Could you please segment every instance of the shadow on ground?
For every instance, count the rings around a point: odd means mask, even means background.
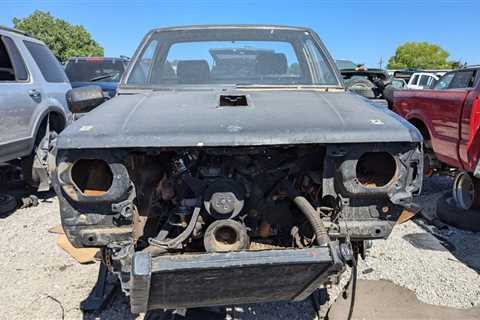
[[[480,308],[478,307],[467,309],[459,309],[447,307],[430,305],[420,302],[416,297],[414,292],[400,286],[396,285],[389,281],[381,280],[374,281],[370,280],[359,280],[354,309],[352,319],[365,319],[372,320],[395,319],[413,320],[414,319],[425,319],[448,320],[452,319],[461,320],[478,319],[480,314]],[[347,319],[350,304],[350,300],[338,299],[329,311],[329,320],[342,320]]]
[[[440,198],[444,193],[452,188],[453,180],[448,177],[432,177],[424,179],[424,189],[417,202],[423,207],[421,216],[413,220],[418,225],[425,230],[428,234],[409,234],[403,238],[417,248],[428,250],[449,250],[458,260],[477,272],[480,273],[480,233],[476,233],[455,228],[444,223],[439,220],[436,215],[437,203]],[[432,235],[437,241],[436,241],[428,235]]]

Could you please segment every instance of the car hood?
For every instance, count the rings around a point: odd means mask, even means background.
[[[406,121],[387,109],[380,107],[353,93],[341,91],[329,92],[310,90],[296,91],[292,90],[210,91],[165,91],[117,96],[103,104],[65,129],[58,138],[58,149],[87,148],[220,146],[273,145],[284,144],[339,143],[388,142],[408,142],[421,141],[421,137],[417,130]],[[218,107],[220,95],[247,95],[248,106],[226,107]]]

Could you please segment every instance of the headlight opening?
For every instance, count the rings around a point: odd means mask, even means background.
[[[397,164],[395,159],[389,152],[365,152],[359,159],[356,166],[356,180],[363,186],[369,188],[377,188],[386,186],[395,178],[397,170]]]
[[[103,196],[108,192],[113,182],[113,174],[108,164],[104,160],[94,159],[80,159],[74,163],[71,169],[71,180],[78,190],[85,196]]]

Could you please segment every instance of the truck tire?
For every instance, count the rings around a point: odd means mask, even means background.
[[[466,210],[480,208],[480,180],[474,177],[470,174],[466,172],[459,172],[455,178],[452,191],[456,206],[461,209]]]
[[[383,90],[382,94],[384,99],[387,100],[389,109],[392,110],[393,108],[393,101],[394,93],[396,89],[390,84],[388,84]]]
[[[443,222],[447,224],[458,228],[475,232],[480,232],[480,209],[476,209],[464,210],[457,207],[451,193],[447,192],[438,200],[437,205],[437,217]]]
[[[359,78],[353,78],[355,79],[350,79],[345,81],[345,84],[347,88],[348,89],[367,98],[372,99],[376,97],[374,90],[376,87],[372,82],[367,79]]]
[[[0,216],[8,214],[14,211],[17,207],[17,203],[16,199],[12,196],[5,194],[0,194]]]

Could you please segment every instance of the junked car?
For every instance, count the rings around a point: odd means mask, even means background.
[[[386,70],[375,68],[368,68],[360,64],[355,64],[348,60],[339,59],[334,61],[339,69],[344,81],[345,86],[352,91],[371,99],[385,99],[389,100],[391,90],[390,86],[391,82],[391,77]]]
[[[44,43],[21,31],[0,26],[0,163],[14,163],[22,167],[23,177],[28,184],[40,191],[44,191],[50,189],[50,181],[48,170],[49,154],[54,146],[57,134],[63,130],[71,120],[72,116],[67,106],[66,94],[71,87],[62,67],[57,59]],[[4,165],[0,170],[0,180],[8,180],[2,178]]]
[[[117,96],[101,104],[65,130],[58,139],[55,178],[55,189],[59,197],[62,225],[69,240],[76,247],[101,247],[103,263],[120,279],[123,290],[130,298],[132,312],[288,300],[301,301],[340,274],[346,264],[353,264],[355,255],[364,253],[366,240],[387,238],[402,212],[416,210],[412,197],[420,192],[423,166],[422,137],[416,128],[389,110],[378,108],[362,97],[345,90],[341,75],[316,32],[306,28],[262,25],[212,25],[154,29],[145,36],[120,83]],[[74,89],[68,95],[71,109],[76,112],[93,109],[102,100],[98,91],[86,87]]]

